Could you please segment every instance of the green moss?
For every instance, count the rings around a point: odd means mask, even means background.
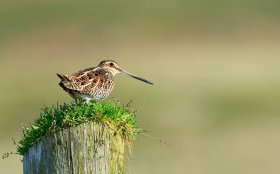
[[[52,134],[66,128],[81,124],[82,123],[90,121],[94,121],[105,125],[114,131],[114,134],[118,134],[122,136],[125,140],[129,141],[136,137],[141,131],[141,129],[137,128],[135,124],[135,112],[128,108],[127,105],[122,105],[117,102],[111,101],[107,101],[103,102],[98,102],[86,104],[80,102],[78,103],[66,104],[43,108],[41,113],[39,117],[31,124],[22,128],[22,139],[18,142],[17,147],[17,151],[20,155],[24,155],[30,147],[42,139],[42,138]]]

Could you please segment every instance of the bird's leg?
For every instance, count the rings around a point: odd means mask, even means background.
[[[78,101],[79,101],[76,97],[74,100],[76,105],[77,103],[78,105]]]
[[[83,101],[87,104],[89,104],[91,100],[90,98],[87,98]]]

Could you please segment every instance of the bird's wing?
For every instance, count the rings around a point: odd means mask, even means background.
[[[77,91],[84,94],[91,94],[94,88],[96,88],[100,83],[104,77],[104,74],[102,69],[91,67],[92,68],[87,68],[85,69],[72,74],[71,76],[65,76],[67,77],[64,81],[64,78],[59,85],[63,87],[63,89],[68,89]]]

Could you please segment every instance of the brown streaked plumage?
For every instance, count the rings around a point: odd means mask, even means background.
[[[149,84],[154,84],[142,78],[141,78],[127,72],[121,68],[119,66],[115,61],[111,60],[102,60],[97,67],[93,67],[84,69],[70,75],[66,75],[58,74],[57,75],[62,81],[58,84],[72,97],[76,100],[81,100],[86,102],[93,101],[98,101],[102,100],[108,96],[112,90],[114,86],[114,80],[113,78],[116,74],[121,73],[125,75],[129,76],[142,81]]]

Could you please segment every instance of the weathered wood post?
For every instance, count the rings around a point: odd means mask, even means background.
[[[24,174],[58,174],[79,174],[115,174],[124,173],[125,149],[125,142],[120,135],[114,134],[113,130],[109,129],[107,125],[103,123],[97,123],[93,121],[89,121],[76,126],[67,128],[50,136],[44,138],[30,148],[23,158],[23,168]]]
[[[31,123],[22,128],[22,139],[17,144],[17,152],[23,156],[23,168],[24,174],[88,174],[115,174],[124,173],[125,152],[130,152],[131,142],[143,131],[136,126],[136,116],[135,111],[129,110],[128,105],[124,105],[113,101],[104,101],[106,102],[82,103],[80,102],[76,103],[66,104],[43,108],[39,116]]]

